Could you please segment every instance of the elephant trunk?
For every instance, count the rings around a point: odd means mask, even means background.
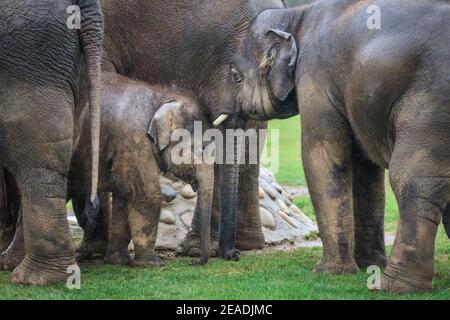
[[[98,181],[99,159],[100,129],[100,101],[101,79],[101,63],[104,23],[100,2],[99,0],[79,0],[78,4],[80,8],[82,17],[80,34],[82,49],[85,55],[86,63],[86,70],[88,81],[89,107],[90,116],[91,138],[91,180],[89,201],[87,201],[84,216],[89,217],[88,221],[94,221],[95,212],[98,212],[99,202],[97,195]]]
[[[203,165],[199,165],[197,169],[197,181],[198,187],[197,202],[194,215],[199,217],[199,226],[200,248],[200,259],[192,261],[194,265],[202,265],[207,263],[210,255],[210,243],[211,221],[211,214],[212,202],[214,187],[214,165]]]
[[[241,148],[241,142],[238,137],[237,142],[226,141],[225,154],[232,153],[232,163],[229,163],[228,156],[225,164],[223,164],[223,177],[221,187],[221,191],[222,195],[221,200],[221,211],[219,227],[219,256],[224,259],[231,260],[239,260],[239,254],[235,247],[236,237],[237,212],[238,208],[238,187],[239,175],[238,152]],[[237,125],[230,125],[230,123],[234,123],[234,120],[226,122],[227,126],[223,126],[227,129],[235,129]]]

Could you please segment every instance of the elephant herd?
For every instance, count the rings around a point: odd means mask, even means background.
[[[193,265],[204,264],[213,253],[224,259],[239,260],[239,250],[259,249],[264,246],[258,207],[258,164],[175,163],[173,133],[180,128],[192,134],[198,121],[204,130],[264,129],[267,120],[301,115],[302,160],[323,244],[323,256],[314,271],[337,274],[352,273],[372,265],[384,266],[380,289],[398,294],[432,290],[435,238],[441,219],[450,237],[450,85],[450,3],[439,0],[398,1],[382,0],[325,0],[287,10],[282,0],[214,0],[198,2],[128,0],[3,0],[0,6],[0,160],[1,164],[0,243],[0,269],[11,270],[13,283],[43,285],[66,280],[68,267],[101,254],[107,263],[150,266],[162,263],[154,250],[161,203],[161,193],[158,176],[165,171],[191,184],[198,194],[192,226],[181,247],[186,255],[199,255]],[[391,256],[387,260],[384,241],[385,169],[399,204],[400,221]],[[70,200],[85,234],[81,245],[75,252],[66,217],[66,202]],[[67,23],[69,6],[79,6],[81,27],[72,30]],[[376,6],[381,14],[380,26],[370,28],[368,6]],[[203,151],[206,144],[193,140],[185,151],[196,153],[198,144]],[[222,150],[237,159],[239,146]],[[133,239],[135,256],[129,256],[128,245]]]

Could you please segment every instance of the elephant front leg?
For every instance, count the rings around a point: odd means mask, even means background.
[[[128,250],[128,246],[131,240],[130,229],[128,223],[128,208],[127,200],[119,194],[113,192],[113,205],[112,214],[109,226],[108,247],[107,252],[104,259],[105,263],[115,265],[127,265],[131,263],[131,257]]]
[[[354,228],[352,182],[352,143],[349,130],[345,120],[340,113],[331,106],[327,105],[321,109],[319,105],[313,109],[307,108],[302,116],[302,153],[306,177],[317,219],[320,235],[323,245],[323,258],[315,267],[314,272],[327,272],[335,274],[355,273],[359,270],[354,259]]]
[[[265,248],[265,240],[261,223],[259,207],[259,182],[260,160],[262,149],[265,143],[265,135],[260,134],[262,129],[267,129],[267,122],[253,121],[249,121],[246,126],[248,137],[242,145],[245,149],[245,162],[240,166],[239,181],[239,193],[237,223],[236,247],[241,250],[253,250]]]
[[[210,257],[218,257],[218,234],[220,214],[221,195],[220,190],[221,171],[221,166],[216,165],[214,173],[214,186],[213,199],[211,213],[210,245]],[[200,221],[199,212],[195,210],[190,228],[185,238],[178,249],[178,253],[186,256],[195,257],[200,257]]]
[[[144,267],[159,266],[163,265],[162,259],[156,254],[155,249],[156,240],[161,207],[161,199],[158,195],[159,191],[156,190],[149,195],[153,197],[143,202],[143,198],[136,197],[137,202],[129,204],[128,217],[128,221],[130,228],[134,245],[135,255],[132,264],[135,267]]]
[[[26,253],[24,259],[12,273],[12,282],[19,284],[45,285],[66,280],[68,276],[68,267],[75,265],[75,255],[67,218],[66,205],[66,189],[67,183],[66,178],[54,170],[46,168],[25,170],[26,176],[20,176],[18,180],[22,191],[23,232],[25,243]]]
[[[245,164],[240,166],[239,185],[239,196],[237,222],[236,247],[241,250],[255,250],[264,248],[265,244],[265,240],[260,219],[258,189],[259,191],[259,163],[257,164]]]
[[[353,202],[355,226],[355,258],[356,262],[360,268],[366,268],[374,265],[382,267],[386,267],[387,259],[385,250],[384,233],[385,186],[384,182],[385,170],[368,160],[357,146],[354,146],[353,155]]]

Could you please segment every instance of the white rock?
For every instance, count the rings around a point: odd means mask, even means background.
[[[181,195],[186,199],[191,199],[196,197],[196,192],[194,192],[191,186],[191,185],[188,184],[184,186],[181,192]]]
[[[275,226],[275,221],[272,213],[270,212],[266,209],[261,207],[260,210],[261,224],[262,222],[263,227],[271,229],[274,229],[276,225]]]
[[[287,214],[291,213],[290,212],[289,208],[286,205],[283,200],[279,199],[276,200],[278,201],[276,201],[281,211],[282,211]]]
[[[304,215],[304,214],[297,206],[294,205],[290,206],[291,213],[292,212],[299,215]]]
[[[160,222],[171,225],[172,223],[173,225],[176,221],[175,217],[174,216],[171,212],[166,210],[162,210],[161,213],[160,218]]]
[[[297,228],[299,227],[298,224],[285,213],[282,211],[280,211],[279,214],[285,221],[289,223],[292,227]]]
[[[259,188],[259,197],[260,199],[264,199],[265,195],[265,194],[264,190],[260,187]]]
[[[193,216],[193,212],[189,211],[181,215],[181,219],[183,223],[184,223],[187,228],[189,228],[191,224]]]
[[[277,197],[277,191],[272,188],[269,184],[263,181],[260,182],[262,182],[261,184],[264,191],[269,195],[272,200],[275,200]]]
[[[282,194],[284,190],[283,189],[278,183],[274,182],[272,182],[271,185],[274,189],[275,188],[276,191],[278,191],[278,193]]]

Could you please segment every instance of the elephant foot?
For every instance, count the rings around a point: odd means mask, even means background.
[[[228,251],[224,259],[230,261],[239,261],[240,259],[240,251],[237,249],[233,249],[235,250]]]
[[[319,273],[342,274],[356,274],[359,270],[358,266],[357,266],[356,262],[353,261],[344,263],[345,262],[326,261],[326,262],[323,260],[316,264],[316,265],[313,270],[314,272]]]
[[[132,259],[128,251],[117,251],[113,252],[108,252],[105,256],[104,261],[106,264],[115,265],[130,265],[132,261]]]
[[[432,290],[432,281],[422,280],[419,277],[415,276],[408,277],[407,275],[399,270],[395,271],[393,268],[388,266],[382,276],[381,281],[381,290],[389,293],[398,294],[407,294],[429,292]]]
[[[261,228],[257,230],[242,230],[237,232],[236,239],[236,248],[243,251],[254,250],[262,250],[265,246],[265,240],[264,235]]]
[[[164,265],[163,261],[159,256],[155,255],[150,255],[146,256],[142,256],[138,257],[136,255],[133,261],[132,264],[133,267],[157,267],[162,266]]]
[[[21,250],[7,250],[7,251],[1,254],[0,257],[0,270],[11,271],[13,271],[23,260],[25,256],[25,253]]]
[[[68,268],[75,265],[75,259],[55,259],[55,261],[46,261],[43,263],[38,263],[26,257],[14,270],[11,276],[12,283],[23,285],[29,285],[44,286],[56,283],[66,282],[69,275]]]
[[[101,259],[106,255],[108,243],[108,239],[83,239],[83,241],[79,248],[76,251],[76,258],[78,262],[94,260]]]
[[[368,255],[355,255],[355,260],[357,264],[360,269],[366,269],[370,266],[378,266],[382,268],[383,268],[387,266],[387,258],[385,254],[383,253],[375,252],[375,253]]]
[[[200,257],[201,253],[200,248],[200,241],[198,237],[191,234],[188,234],[180,245],[178,249],[177,250],[177,254],[179,255],[191,257]],[[210,257],[217,257],[218,255],[218,241],[214,240],[212,240],[210,246]]]

